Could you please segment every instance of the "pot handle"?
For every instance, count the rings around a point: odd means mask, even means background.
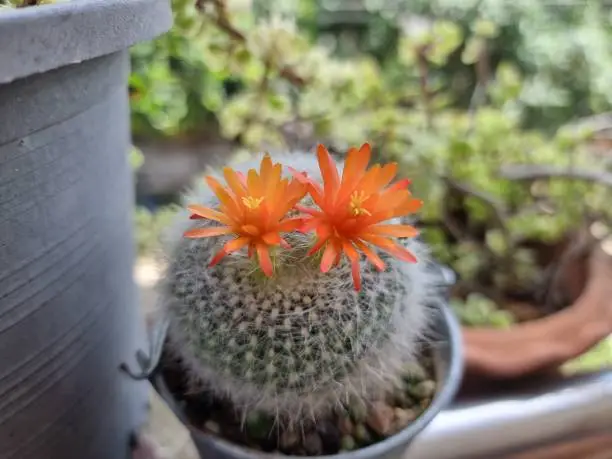
[[[150,328],[149,337],[149,350],[148,355],[140,348],[136,353],[136,359],[139,366],[139,372],[133,371],[124,361],[119,368],[134,380],[151,380],[158,368],[163,349],[163,346],[166,338],[169,325],[169,319],[165,317],[160,320],[156,321],[154,325]]]

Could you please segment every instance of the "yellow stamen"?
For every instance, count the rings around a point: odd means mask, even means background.
[[[251,210],[254,210],[258,208],[263,201],[264,197],[256,198],[252,196],[247,196],[249,197],[242,197],[242,201],[245,206]]]
[[[363,203],[369,198],[365,195],[364,191],[355,191],[351,194],[349,207],[351,213],[355,216],[366,215],[371,216],[371,214],[368,210],[363,207]]]

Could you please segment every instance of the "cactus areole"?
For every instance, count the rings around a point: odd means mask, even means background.
[[[168,351],[182,362],[195,391],[201,388],[232,403],[245,419],[254,409],[274,417],[280,423],[297,427],[327,415],[332,409],[347,403],[366,403],[381,398],[405,376],[406,365],[417,360],[431,323],[431,308],[435,295],[436,272],[432,270],[426,247],[416,238],[418,232],[406,220],[424,204],[409,191],[409,179],[396,180],[397,164],[369,166],[370,144],[348,150],[344,164],[338,164],[321,144],[315,153],[266,154],[233,169],[226,166],[218,176],[210,175],[186,197],[185,211],[179,213],[167,239],[167,271],[162,286],[162,309],[169,322]]]

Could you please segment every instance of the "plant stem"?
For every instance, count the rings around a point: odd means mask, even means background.
[[[201,11],[203,10],[206,3],[210,3],[214,6],[215,14],[210,16],[213,21],[218,28],[226,33],[231,38],[243,44],[247,42],[247,36],[232,24],[227,11],[225,0],[196,0],[196,8]],[[289,67],[282,67],[277,69],[280,76],[294,85],[299,87],[304,86],[307,82],[304,78],[298,75]]]
[[[602,172],[586,169],[570,169],[544,165],[508,165],[500,167],[499,175],[505,179],[515,181],[533,181],[541,179],[554,179],[559,178],[563,179],[578,180],[597,183],[612,187],[612,174],[606,172]]]
[[[431,95],[428,83],[428,64],[426,56],[427,46],[422,46],[416,49],[418,73],[419,71],[419,82],[425,116],[427,129],[431,129],[433,125],[433,116],[431,106]]]

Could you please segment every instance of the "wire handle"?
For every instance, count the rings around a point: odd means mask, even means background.
[[[149,351],[148,356],[144,351],[139,349],[136,353],[136,359],[139,367],[139,372],[133,371],[125,362],[120,365],[120,369],[129,375],[133,380],[150,380],[158,368],[169,325],[169,319],[165,317],[155,323],[150,332],[149,341]]]

